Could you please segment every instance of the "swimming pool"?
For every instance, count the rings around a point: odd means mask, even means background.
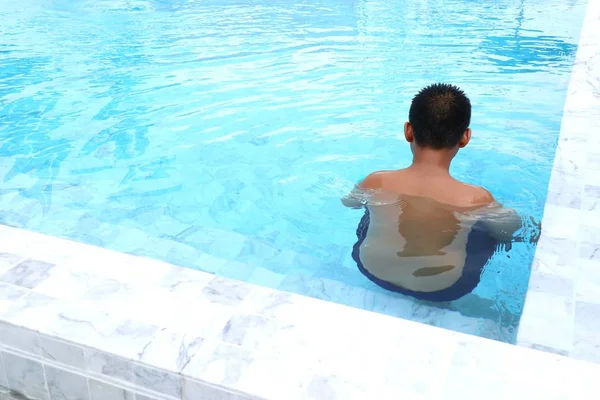
[[[338,198],[369,171],[407,165],[410,151],[399,138],[412,94],[430,81],[447,81],[463,86],[473,102],[474,140],[456,161],[452,171],[457,177],[489,188],[499,199],[526,214],[541,218],[572,63],[586,1],[501,1],[478,3],[463,1],[255,1],[47,1],[3,2],[0,6],[0,135],[1,175],[0,222],[200,269],[229,277],[511,342],[522,308],[534,248],[516,244],[510,255],[498,254],[486,269],[475,294],[442,308],[384,292],[358,273],[350,254],[360,213],[343,209]]]

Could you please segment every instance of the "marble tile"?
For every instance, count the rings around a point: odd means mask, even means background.
[[[285,278],[284,274],[274,272],[266,268],[258,267],[253,271],[252,275],[248,278],[247,282],[253,284],[271,287],[278,287],[282,283]]]
[[[456,352],[452,360],[452,365],[445,378],[441,393],[444,398],[471,398],[502,399],[513,398],[516,392],[524,398],[567,399],[572,388],[565,383],[572,379],[568,365],[564,364],[568,359],[556,355],[528,350],[501,343],[488,343],[476,339],[460,341]],[[529,374],[524,371],[536,371],[536,374]]]
[[[25,260],[6,272],[0,279],[3,282],[32,289],[49,277],[49,274],[54,265],[45,262],[33,260]]]
[[[84,307],[74,304],[70,304],[62,307],[57,317],[47,329],[53,335],[77,343],[84,343],[101,351],[133,358],[138,355],[158,330],[156,326],[124,319],[107,312]]]
[[[17,265],[26,259],[21,256],[17,255],[8,253],[0,253],[0,274],[3,274]]]
[[[40,341],[39,336],[36,332],[16,326],[2,322],[0,322],[0,343],[5,346],[20,350],[33,355],[41,355]]]
[[[569,355],[574,358],[600,364],[600,343],[598,330],[590,330],[576,323],[574,335],[574,344],[573,349]]]
[[[41,354],[45,359],[60,363],[79,369],[85,369],[85,364],[83,348],[80,346],[42,335],[40,337]]]
[[[183,382],[183,400],[197,400],[201,399],[220,400],[251,400],[252,397],[230,392],[214,386],[210,386],[204,383],[201,383],[194,380],[184,379]]]
[[[95,300],[107,302],[109,295],[117,294],[125,289],[125,284],[121,282],[92,274],[78,271],[73,271],[67,268],[60,266],[53,268],[47,279],[36,287],[35,291],[55,298],[69,300],[84,300],[91,301]]]
[[[312,363],[308,365],[317,365],[320,374],[333,371],[351,382],[360,382],[365,388],[384,387],[388,390],[400,390],[409,398],[419,398],[425,396],[435,398],[439,393],[441,381],[447,370],[456,345],[456,334],[449,331],[438,329],[408,321],[404,324],[396,324],[394,320],[366,317],[358,318],[326,333],[328,348],[318,348],[322,358],[320,364]],[[354,344],[363,340],[366,337],[378,338],[370,342],[368,346],[355,348]],[[369,372],[365,374],[364,365],[369,365]]]
[[[585,302],[600,304],[600,262],[585,260],[580,260],[579,274],[575,289],[576,289],[576,300]]]
[[[558,174],[566,175],[572,179],[580,176],[583,170],[584,160],[579,155],[585,152],[585,143],[581,143],[560,141],[557,147],[552,171],[552,176],[553,178]]]
[[[2,352],[2,356],[6,370],[7,379],[9,388],[30,397],[37,399],[49,399],[44,376],[44,371],[41,363],[6,352]]]
[[[88,383],[91,400],[140,400],[140,397],[135,398],[134,393],[126,389],[119,387],[111,385],[107,383],[89,378]]]
[[[550,293],[556,295],[569,297],[573,295],[574,289],[574,284],[571,279],[558,275],[533,271],[530,276],[528,291],[533,291]]]
[[[303,270],[294,269],[294,272],[290,271],[285,278],[277,288],[282,291],[296,293],[309,293],[314,287],[315,278],[313,276],[312,272]]]
[[[30,292],[25,295],[12,302],[2,315],[2,318],[5,322],[33,330],[41,330],[53,324],[60,312],[61,305],[58,300],[34,292]]]
[[[600,364],[582,363],[574,363],[571,367],[574,378],[571,382],[572,391],[569,400],[597,400],[597,395],[600,391],[600,382],[597,377],[600,376]]]
[[[168,329],[162,329],[154,335],[150,342],[146,345],[140,354],[140,361],[150,365],[174,372],[179,372],[184,369],[198,350],[204,341],[204,339],[196,335],[176,332]]]
[[[181,379],[179,375],[156,369],[143,366],[138,364],[134,364],[133,367],[134,384],[147,389],[178,398],[181,398]]]
[[[0,251],[28,257],[27,258],[35,260],[41,260],[53,264],[59,264],[69,259],[73,252],[73,242],[55,237],[16,228],[7,228],[2,234],[2,240],[0,240]],[[78,248],[85,245],[77,245]]]
[[[183,268],[179,267],[174,269],[159,282],[159,287],[163,287],[167,288],[171,291],[176,291],[180,293],[192,292],[197,293],[202,291],[215,277],[216,275],[188,268]]]
[[[589,169],[584,172],[584,179],[583,183],[586,185],[598,185],[600,181],[600,169],[596,170]]]
[[[90,400],[86,376],[76,374],[47,365],[44,366],[50,397],[50,400]]]
[[[582,203],[582,199],[581,192],[576,193],[561,191],[549,191],[547,194],[547,203],[555,206],[571,208],[575,209],[579,209]]]
[[[133,367],[131,361],[114,355],[105,353],[92,349],[84,348],[84,354],[86,371],[125,381],[132,382],[133,380]]]
[[[249,314],[239,314],[233,316],[224,328],[221,335],[221,339],[225,342],[231,344],[238,345],[250,350],[254,350],[261,346],[263,341],[275,332],[281,325],[278,321],[261,316]]]
[[[261,356],[254,359],[243,373],[238,382],[232,383],[232,386],[239,391],[264,398],[280,399],[287,398],[292,399],[301,398],[314,375],[315,371],[309,368],[304,363],[298,363],[293,359],[270,356]]]
[[[585,196],[582,200],[582,205],[581,209],[582,209],[584,213],[583,215],[592,216],[596,217],[600,216],[600,199],[593,197]]]
[[[0,354],[0,386],[7,387],[8,387],[8,385],[6,371],[3,358],[2,355],[1,351]]]
[[[600,263],[600,244],[590,243],[586,241],[586,238],[582,238],[582,242],[580,244],[580,257],[587,260],[591,260]]]
[[[174,332],[183,332],[203,338],[210,338],[218,335],[234,313],[234,307],[224,305],[207,301],[201,298],[202,294],[198,291],[192,298],[181,297],[175,292],[171,293],[155,289],[150,289],[143,292],[137,291],[126,307],[129,309],[126,314],[134,316],[137,321],[148,323],[162,327],[167,327]]]
[[[107,311],[114,319],[118,319],[122,321],[132,320],[138,323],[149,324],[159,327],[170,326],[176,321],[188,316],[184,313],[173,312],[173,310],[181,310],[188,307],[194,302],[176,298],[164,288],[148,286],[149,287],[123,287],[122,289],[112,293],[97,293],[93,296],[87,294],[82,303],[87,307]]]
[[[582,301],[577,301],[575,304],[575,327],[598,333],[599,337],[598,341],[600,342],[600,304],[590,303]]]
[[[586,220],[580,227],[580,237],[587,242],[592,243],[600,243],[600,227],[592,226],[588,225]]]
[[[359,308],[365,308],[366,303],[368,303],[371,297],[370,292],[363,288],[355,287],[345,283],[326,278],[319,278],[314,281],[313,287],[309,293],[310,296],[319,299]]]
[[[526,299],[523,314],[520,322],[517,340],[519,344],[535,344],[549,347],[569,353],[572,349],[573,337],[573,303],[571,297],[560,296],[547,293],[532,291],[528,291]]]
[[[532,271],[546,274],[562,276],[569,279],[573,279],[575,275],[577,264],[573,261],[578,258],[577,249],[577,241],[573,240],[563,239],[551,237],[543,233],[538,244],[532,266]]]
[[[163,400],[156,397],[152,397],[140,394],[141,393],[135,393],[135,400]]]
[[[253,354],[246,349],[219,342],[215,340],[207,341],[191,360],[182,372],[184,376],[190,377],[217,384],[230,385],[238,381],[253,359]]]
[[[18,299],[24,296],[29,293],[26,289],[8,284],[0,283],[0,313],[2,313],[9,309],[10,306]]]
[[[77,244],[77,257],[73,257],[66,262],[61,264],[73,271],[78,271],[90,274],[128,284],[132,284],[140,286],[147,285],[155,285],[167,276],[173,272],[174,266],[159,261],[141,257],[137,257],[130,255],[92,246],[88,246]],[[74,253],[73,245],[68,252]]]
[[[250,314],[261,315],[274,319],[286,322],[293,320],[305,312],[308,313],[312,310],[311,306],[316,306],[316,301],[290,293],[261,287],[257,287],[250,295],[241,307]]]
[[[587,162],[586,164],[587,168],[596,170],[600,170],[600,152],[596,152],[598,153],[588,153],[587,156]]]
[[[551,174],[551,177],[549,182],[548,191],[554,193],[567,192],[573,194],[579,193],[581,195],[587,172],[583,171],[576,175],[566,173],[565,171],[553,170]]]
[[[203,296],[209,301],[230,306],[238,306],[252,290],[253,287],[243,282],[235,281],[219,277],[214,277],[206,286],[202,291]]]
[[[360,400],[369,398],[378,399],[382,398],[380,395],[375,397],[368,394],[367,390],[352,382],[332,373],[329,375],[317,375],[313,377],[306,390],[308,399],[321,400],[335,400],[339,399],[350,400]]]
[[[581,216],[579,210],[571,208],[555,206],[550,204],[546,204],[544,212],[544,234],[556,238],[562,239],[577,240],[578,236],[578,222]]]
[[[600,197],[600,183],[599,181],[597,185],[586,185],[584,188],[584,196],[599,199]]]
[[[587,203],[584,199],[584,203],[582,206],[581,217],[581,221],[585,221],[587,225],[596,229],[600,229],[600,208],[596,202]]]

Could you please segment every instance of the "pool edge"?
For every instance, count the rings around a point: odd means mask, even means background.
[[[573,67],[567,93],[556,152],[552,170],[542,224],[542,234],[533,260],[532,269],[517,338],[517,345],[539,349],[595,362],[600,362],[600,252],[596,253],[600,248],[600,214],[596,208],[600,201],[600,91],[600,1],[589,0],[581,31],[576,58]]]
[[[542,393],[577,393],[577,399],[592,398],[600,388],[600,365],[460,333],[394,317],[220,277],[211,274],[6,226],[0,226],[0,384],[31,397],[47,399],[60,393],[68,398],[141,400],[196,399],[322,399],[333,394],[341,398],[395,398],[400,391],[408,398],[438,399],[441,393],[477,399],[493,390],[514,393],[533,390]],[[545,373],[529,374],[533,369]]]

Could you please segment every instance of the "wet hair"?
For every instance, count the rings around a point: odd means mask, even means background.
[[[454,85],[439,83],[435,83],[424,88],[413,98],[409,113],[409,121],[413,129],[415,142],[418,146],[435,149],[453,148],[458,145],[464,133],[469,126],[471,117],[471,105],[470,101],[463,91]]]

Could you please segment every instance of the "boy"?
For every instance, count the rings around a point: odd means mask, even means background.
[[[367,206],[357,231],[358,241],[354,246],[353,257],[362,273],[375,283],[386,289],[431,301],[452,301],[469,293],[478,285],[482,269],[500,244],[505,244],[509,250],[515,232],[522,227],[521,219],[513,210],[502,208],[486,189],[462,183],[450,176],[449,167],[457,152],[468,144],[471,138],[470,120],[471,106],[469,99],[458,87],[446,84],[433,84],[421,90],[413,99],[409,113],[409,122],[405,123],[404,134],[413,154],[413,163],[407,168],[394,171],[381,171],[370,174],[342,201],[345,206],[356,208]]]

